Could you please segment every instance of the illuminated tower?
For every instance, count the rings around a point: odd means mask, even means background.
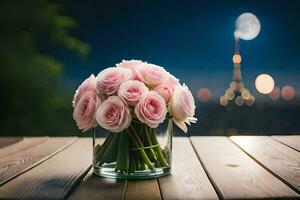
[[[239,52],[239,38],[235,33],[235,53],[233,57],[234,68],[233,71],[232,81],[229,88],[226,90],[224,95],[220,97],[220,104],[224,106],[226,106],[230,101],[234,101],[234,102],[237,106],[241,106],[245,104],[249,106],[253,105],[255,100],[254,96],[250,94],[250,91],[244,87],[244,84],[242,79],[241,70],[241,63],[242,59]]]

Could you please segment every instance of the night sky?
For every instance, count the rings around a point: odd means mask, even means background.
[[[64,80],[74,88],[86,77],[92,73],[96,74],[103,69],[119,62],[123,59],[138,59],[163,66],[181,80],[190,86],[195,95],[198,88],[207,87],[213,92],[213,97],[217,100],[230,83],[232,72],[232,56],[234,52],[234,39],[233,34],[235,27],[235,20],[242,12],[251,12],[259,18],[261,25],[261,33],[253,40],[240,42],[242,61],[242,70],[244,81],[247,87],[256,94],[254,84],[256,76],[262,73],[267,73],[273,76],[277,86],[281,87],[287,84],[292,85],[296,90],[296,95],[300,94],[300,70],[299,66],[300,26],[300,1],[188,1],[151,1],[117,0],[93,1],[89,0],[83,1],[63,0],[64,13],[74,18],[79,24],[79,28],[73,31],[74,35],[91,45],[91,53],[86,59],[79,58],[73,53],[63,48],[52,46],[44,44],[43,48],[65,63]]]

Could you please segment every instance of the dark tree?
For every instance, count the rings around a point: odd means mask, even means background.
[[[57,1],[43,0],[2,0],[0,3],[0,65],[1,69],[0,74],[0,113],[1,111],[0,120],[1,124],[0,129],[0,135],[26,135],[49,134],[53,133],[58,134],[72,134],[76,133],[76,128],[72,118],[72,110],[71,105],[72,93],[59,83],[63,69],[63,65],[57,60],[51,56],[41,52],[38,47],[39,41],[44,40],[50,43],[64,46],[82,56],[86,56],[89,51],[89,46],[85,43],[74,37],[68,32],[77,26],[73,19],[62,14],[62,6]]]

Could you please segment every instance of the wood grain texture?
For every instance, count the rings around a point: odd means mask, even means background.
[[[97,176],[93,174],[92,169],[76,189],[72,192],[70,197],[68,198],[71,200],[115,200],[124,199],[125,192],[126,188],[126,181],[124,180],[118,180],[106,178],[102,178]]]
[[[125,198],[127,200],[142,200],[140,199],[147,200],[158,200],[162,199],[161,196],[158,184],[157,179],[154,179],[150,180],[143,180],[133,181],[131,180],[127,181],[127,186]]]
[[[62,149],[70,144],[75,141],[76,137],[69,137],[67,138],[49,138],[43,142],[33,146],[30,148],[26,148],[22,150],[12,154],[0,158],[0,185],[4,184],[4,183],[18,175],[35,166],[54,155]],[[26,145],[31,143],[29,141]]]
[[[233,141],[252,157],[260,163],[267,168],[278,177],[279,177],[287,183],[296,190],[300,191],[300,152],[296,151],[293,149],[273,139],[268,136],[235,136],[229,138]]]
[[[158,179],[163,199],[168,200],[175,200],[198,199],[219,199],[203,168],[190,142],[189,138],[185,137],[179,137],[177,138],[173,138],[173,145],[172,170],[171,175],[164,177]]]
[[[258,199],[267,198],[271,199],[284,198],[299,198],[300,196],[294,191],[274,176],[265,169],[246,154],[226,137],[191,137],[191,140],[210,178],[221,196],[225,199]]]
[[[2,148],[0,148],[0,158],[4,157],[11,154],[30,148],[43,142],[47,140],[49,138],[47,137],[23,137],[25,138],[21,138],[16,142],[12,143],[9,145]],[[5,138],[0,138],[0,143],[1,143],[5,142]],[[10,140],[13,140],[13,138],[10,138]]]
[[[300,151],[300,137],[299,135],[295,136],[297,135],[291,135],[289,136],[270,136],[274,139],[284,144],[285,144],[298,151]]]
[[[15,178],[1,187],[0,188],[0,199],[65,199],[71,190],[82,178],[90,168],[90,165],[92,161],[92,140],[89,138],[84,138],[78,140],[74,143],[59,153],[39,165],[34,168]]]
[[[124,199],[126,187],[126,180],[118,180],[100,177],[93,174],[93,170],[91,169],[90,171],[81,182],[74,190],[71,194],[69,198],[71,200],[105,200],[115,200]],[[103,138],[96,138],[97,144],[101,144],[104,140]]]

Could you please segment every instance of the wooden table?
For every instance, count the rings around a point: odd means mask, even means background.
[[[172,174],[166,177],[152,180],[129,181],[123,180],[119,181],[97,177],[91,173],[92,149],[92,140],[88,138],[66,137],[36,137],[14,138],[4,137],[0,138],[0,199],[86,199],[90,200],[135,199],[230,199],[275,199],[279,198],[300,199],[300,136],[247,136],[219,137],[198,137],[176,137],[173,141],[173,151]]]

